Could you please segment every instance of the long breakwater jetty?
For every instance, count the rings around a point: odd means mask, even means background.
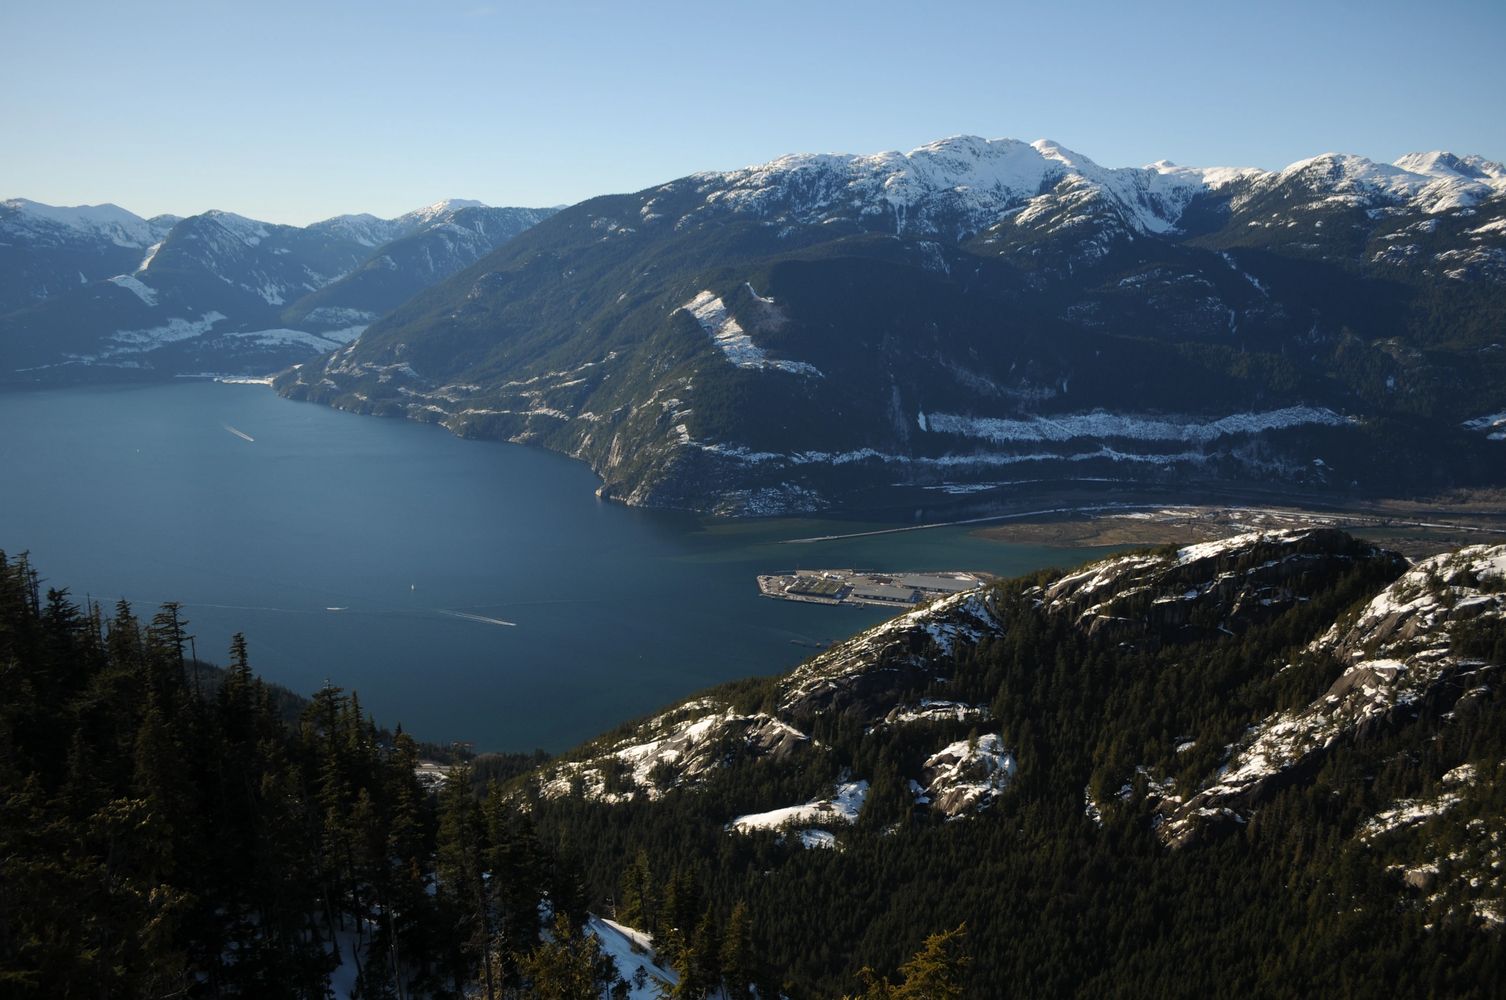
[[[884,573],[851,569],[820,569],[784,574],[758,575],[757,580],[761,596],[786,600],[831,605],[864,605],[902,608],[915,606],[929,599],[974,589],[983,585],[986,576],[969,572],[916,572]]]

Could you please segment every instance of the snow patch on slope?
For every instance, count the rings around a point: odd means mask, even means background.
[[[1485,433],[1488,440],[1506,440],[1506,411],[1501,411],[1464,422],[1462,426],[1469,430]]]
[[[1213,420],[1194,417],[1158,417],[1111,413],[1100,409],[1085,413],[1030,417],[1023,419],[975,417],[943,413],[921,413],[917,422],[923,431],[954,434],[997,442],[1062,442],[1085,438],[1096,439],[1116,438],[1201,444],[1237,434],[1252,434],[1304,425],[1340,426],[1350,421],[1331,410],[1319,407],[1295,406],[1271,411],[1233,414]]]
[[[728,360],[737,367],[748,369],[776,369],[799,375],[822,377],[822,373],[812,365],[803,362],[773,359],[757,346],[727,309],[722,299],[706,289],[681,307],[693,316]]]
[[[612,960],[619,976],[628,986],[626,997],[630,1000],[657,1000],[678,985],[678,976],[667,964],[659,962],[653,947],[652,935],[609,919],[592,915],[586,922],[585,931],[595,937],[600,944],[602,952]],[[635,986],[635,975],[642,968],[644,987]]]
[[[632,800],[641,795],[653,801],[668,789],[697,779],[723,764],[728,743],[733,740],[754,755],[782,755],[818,745],[800,730],[766,713],[741,714],[724,704],[705,697],[676,707],[635,728],[634,732],[604,750],[579,761],[564,762],[547,770],[540,781],[540,795],[550,799],[578,793],[589,799],[613,804]]]
[[[815,800],[799,805],[736,817],[728,825],[728,829],[742,833],[764,830],[779,830],[800,826],[820,824],[827,825],[838,822],[850,824],[856,821],[869,790],[869,782],[860,780],[838,783],[832,798]],[[835,838],[828,832],[821,830],[805,830],[804,834],[813,834],[808,838],[802,835],[803,846],[835,847]]]
[[[227,318],[217,311],[208,311],[197,320],[177,318],[169,319],[166,324],[154,328],[116,331],[110,339],[119,347],[106,351],[102,357],[109,357],[123,353],[141,352],[202,335],[210,331],[216,323]]]
[[[133,293],[146,305],[154,307],[157,303],[157,292],[133,276],[118,275],[107,280]]]

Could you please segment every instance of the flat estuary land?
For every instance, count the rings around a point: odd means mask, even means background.
[[[1331,526],[1371,540],[1416,559],[1465,545],[1506,543],[1506,491],[1477,491],[1421,500],[1371,500],[1330,507],[1229,502],[1225,503],[1163,504],[1123,501],[1001,515],[998,520],[976,529],[976,534],[996,541],[1062,547],[1185,545],[1252,531],[1270,531],[1313,526]]]
[[[978,588],[989,578],[986,574],[960,572],[910,573],[884,573],[846,569],[824,569],[777,575],[759,575],[757,579],[760,594],[767,597],[805,603],[863,605],[901,609],[915,606],[931,598]]]

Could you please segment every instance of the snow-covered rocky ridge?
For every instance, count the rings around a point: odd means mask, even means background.
[[[574,795],[609,803],[630,801],[640,796],[652,800],[677,787],[688,787],[725,762],[730,752],[777,759],[821,749],[806,734],[775,717],[764,713],[741,714],[724,702],[707,697],[683,704],[636,727],[631,734],[607,746],[588,745],[578,759],[546,767],[538,779],[539,794],[546,798]]]
[[[950,677],[954,658],[961,645],[974,645],[985,636],[1001,631],[1004,626],[993,609],[992,593],[974,591],[943,598],[881,624],[814,657],[789,675],[781,685],[780,714],[796,720],[831,714],[850,715],[870,725],[885,720],[908,693]]]
[[[1360,737],[1371,728],[1397,724],[1426,709],[1440,712],[1492,679],[1494,665],[1460,657],[1451,646],[1456,631],[1467,623],[1499,620],[1506,611],[1506,546],[1475,546],[1422,561],[1375,597],[1352,623],[1337,624],[1310,646],[1309,655],[1332,656],[1347,667],[1321,698],[1302,708],[1278,713],[1255,723],[1214,778],[1167,813],[1159,832],[1166,843],[1177,846],[1196,838],[1205,826],[1243,822],[1264,796],[1322,760],[1323,755],[1342,742]]]
[[[166,215],[145,219],[113,204],[65,207],[48,205],[22,198],[0,201],[0,238],[8,242],[24,240],[43,245],[85,241],[105,242],[120,247],[144,249],[160,240],[180,218]]]
[[[1476,156],[1457,157],[1443,152],[1409,154],[1388,165],[1348,154],[1328,154],[1297,162],[1279,172],[1233,167],[1185,167],[1162,161],[1145,167],[1107,168],[1055,142],[954,136],[902,152],[870,154],[795,154],[727,173],[702,173],[687,179],[705,199],[706,207],[762,215],[780,223],[821,224],[841,220],[879,223],[907,235],[939,235],[955,239],[1008,218],[1007,225],[1026,229],[1069,208],[1080,214],[1104,205],[1134,232],[1165,233],[1176,229],[1188,204],[1200,195],[1238,188],[1240,198],[1296,181],[1334,197],[1413,207],[1429,213],[1467,206],[1506,193],[1506,168]],[[653,200],[642,209],[646,221],[658,216]]]
[[[972,644],[1000,628],[987,595],[974,592],[943,598],[873,628],[820,655],[776,683],[777,709],[771,712],[741,712],[716,695],[694,699],[634,727],[626,736],[587,745],[566,760],[545,766],[532,782],[535,793],[545,800],[571,796],[611,805],[643,798],[652,801],[672,792],[692,792],[734,761],[759,761],[765,766],[797,770],[822,763],[831,750],[808,735],[807,723],[841,714],[855,719],[873,739],[882,740],[898,729],[918,726],[943,732],[988,725],[988,707],[914,698],[913,694],[947,675],[961,644]],[[1016,768],[1015,757],[996,733],[985,733],[973,740],[940,739],[923,765],[910,776],[917,806],[953,819],[987,810],[1005,790]],[[834,846],[841,827],[857,819],[869,786],[865,774],[844,775],[832,793],[794,805],[779,805],[723,818],[729,830],[795,829],[806,846]]]
[[[1065,616],[1088,634],[1111,636],[1124,641],[1212,638],[1219,634],[1235,635],[1256,624],[1268,621],[1306,598],[1301,581],[1307,577],[1322,578],[1341,572],[1365,559],[1400,563],[1398,558],[1331,529],[1311,528],[1279,532],[1246,534],[1159,554],[1135,554],[1109,559],[1063,577],[1041,590],[1038,599],[1049,614]]]
[[[999,688],[978,686],[984,670],[1076,672],[1078,663],[1099,658],[1100,684],[1117,685],[1116,671],[1154,669],[1181,673],[1178,689],[1233,649],[1300,649],[1306,685],[1338,676],[1321,697],[1289,711],[1256,710],[1213,772],[1221,737],[1202,746],[1203,724],[1221,712],[1218,705],[1169,703],[1194,737],[1144,733],[1146,751],[1094,774],[1080,807],[1096,825],[1142,823],[1164,846],[1179,847],[1243,825],[1272,793],[1309,779],[1325,755],[1372,734],[1397,732],[1421,713],[1445,721],[1491,691],[1493,666],[1455,653],[1455,630],[1498,622],[1506,611],[1506,546],[1469,548],[1408,567],[1401,557],[1329,528],[1251,533],[1180,548],[1113,556],[1035,586],[1020,580],[937,600],[858,634],[755,689],[709,693],[546,766],[530,783],[539,804],[570,798],[612,808],[630,801],[701,795],[718,806],[705,819],[730,834],[773,833],[804,847],[837,847],[907,816],[957,820],[1007,808],[1021,770],[1043,767],[1039,752],[1079,752],[1021,736],[1006,691],[1030,692],[1040,681],[1021,676]],[[1463,770],[1430,793],[1392,802],[1353,829],[1364,843],[1425,824],[1470,800]],[[1064,661],[994,659],[982,646],[1004,650],[1021,623],[1025,643],[1061,629],[1079,636]],[[1249,691],[1279,690],[1284,658],[1216,667]],[[1088,709],[1086,737],[1096,765],[1123,720]],[[1096,704],[1097,686],[1073,692],[1070,686],[1029,693],[1049,711],[1054,690]],[[1312,618],[1311,609],[1348,607],[1343,618]],[[1300,646],[1285,646],[1283,622],[1295,622]],[[887,759],[877,771],[851,765],[852,760]],[[1126,690],[1144,683],[1125,676]]]
[[[1327,153],[1294,163],[1274,175],[1260,178],[1258,185],[1273,187],[1296,181],[1332,199],[1347,199],[1350,203],[1371,206],[1378,204],[1408,205],[1429,214],[1474,206],[1479,202],[1506,194],[1506,166],[1474,155],[1460,157],[1443,151],[1405,154],[1392,164],[1381,164],[1353,154]]]

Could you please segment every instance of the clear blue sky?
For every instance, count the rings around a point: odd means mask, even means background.
[[[547,205],[640,188],[702,169],[730,169],[791,152],[905,149],[954,133],[1054,139],[1108,166],[1138,165],[1165,157],[1185,164],[1276,166],[1333,149],[1388,161],[1407,151],[1441,148],[1506,159],[1506,0],[1431,0],[1427,2],[1047,2],[655,2],[311,0],[0,0],[0,194],[64,205],[112,201],[142,215],[223,208],[261,219],[300,224],[348,211],[389,216],[446,197],[470,197],[501,205]]]

